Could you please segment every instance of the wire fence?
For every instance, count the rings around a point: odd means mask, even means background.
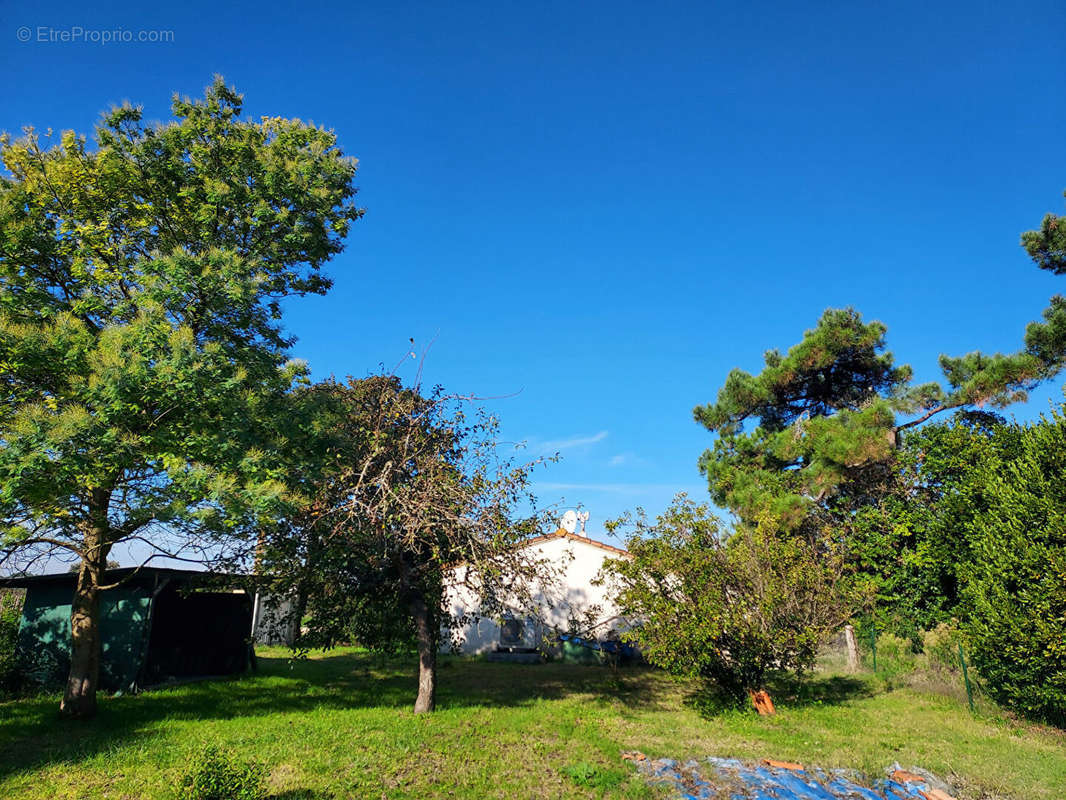
[[[976,714],[983,704],[990,703],[981,690],[979,677],[975,672],[958,629],[950,625],[942,625],[921,635],[920,641],[899,637],[868,625],[843,628],[820,651],[818,662],[821,669],[830,673],[874,675],[891,686],[912,686],[955,698]]]

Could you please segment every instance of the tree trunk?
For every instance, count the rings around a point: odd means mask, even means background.
[[[305,586],[301,585],[298,589],[289,617],[285,624],[285,643],[294,650],[302,645],[303,626],[303,620],[306,613],[308,598],[308,592]]]
[[[844,627],[844,632],[847,662],[847,668],[849,672],[856,672],[858,669],[858,651],[855,636],[854,627],[849,624]]]
[[[749,689],[748,691],[753,706],[760,715],[773,715],[775,711],[770,695],[764,690],[757,690]]]
[[[59,712],[66,717],[85,718],[96,714],[96,694],[99,676],[101,649],[99,626],[99,590],[110,547],[106,518],[109,494],[103,490],[93,490],[90,506],[92,522],[85,535],[85,548],[79,570],[72,603],[71,620],[71,664],[67,683]]]
[[[415,714],[435,711],[436,674],[438,633],[435,627],[435,616],[425,598],[417,592],[412,594],[410,601],[410,609],[416,630],[419,661],[418,692],[414,707]]]

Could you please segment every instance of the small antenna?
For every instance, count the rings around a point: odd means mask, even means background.
[[[580,522],[581,526],[580,530],[580,534],[587,537],[586,530],[586,524],[590,516],[589,512],[587,510],[577,514],[577,517]]]

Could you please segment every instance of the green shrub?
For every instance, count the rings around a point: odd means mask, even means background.
[[[890,633],[885,633],[877,636],[877,674],[888,679],[899,677],[911,673],[916,669],[918,658],[909,639]]]
[[[626,776],[624,772],[618,769],[602,768],[588,762],[581,762],[563,767],[561,772],[578,786],[594,789],[605,790],[613,789],[623,782]]]
[[[22,606],[24,596],[22,592],[3,589],[0,593],[0,696],[14,693],[19,687],[19,672],[16,660],[15,651]]]
[[[891,605],[894,614],[921,622],[942,622],[950,616],[958,619],[959,634],[938,628],[928,643],[921,637],[931,669],[956,670],[961,636],[972,682],[994,701],[1028,717],[1066,726],[1066,479],[1066,403],[1032,424],[1008,423],[986,414],[978,425],[974,414],[957,417],[952,425],[932,425],[908,437],[908,447],[918,463],[917,508],[897,522],[903,532],[918,528],[930,547],[906,557],[934,565],[927,599],[940,592],[943,602],[931,603],[938,613],[925,618],[909,594]],[[936,543],[951,543],[946,549]]]
[[[191,767],[185,775],[182,784],[181,800],[261,800],[266,797],[266,780],[268,773],[266,766],[257,761],[245,759],[223,748],[208,745],[193,757]]]
[[[997,440],[988,441],[985,453],[975,466],[971,484],[965,488],[968,505],[979,510],[968,524],[967,537],[972,556],[959,569],[963,589],[960,614],[968,651],[987,691],[993,699],[1028,716],[1066,727],[1066,480],[1066,406],[1036,424],[1013,427],[1017,448],[1002,448]]]
[[[842,574],[845,568],[840,550],[830,541],[813,543],[806,538],[789,536],[770,523],[726,529],[707,504],[697,504],[681,493],[654,522],[642,511],[609,524],[611,531],[631,522],[633,531],[626,541],[632,558],[606,561],[599,581],[610,588],[621,616],[643,621],[627,635],[649,663],[674,673],[711,680],[726,691],[743,698],[749,690],[763,689],[767,678],[777,672],[803,673],[813,667],[821,644],[848,619],[856,600]]]
[[[926,668],[933,672],[944,673],[956,673],[961,671],[961,664],[959,658],[959,648],[962,643],[962,636],[956,624],[952,623],[941,623],[931,630],[922,632],[922,649]]]

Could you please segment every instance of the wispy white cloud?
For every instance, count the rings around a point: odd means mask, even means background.
[[[615,455],[609,459],[608,466],[612,467],[631,466],[643,465],[647,463],[646,460],[632,452],[624,452]]]
[[[608,437],[608,431],[604,430],[592,435],[576,436],[568,438],[541,442],[535,441],[531,441],[529,447],[537,450],[550,452],[561,451],[593,445],[604,440]]]

